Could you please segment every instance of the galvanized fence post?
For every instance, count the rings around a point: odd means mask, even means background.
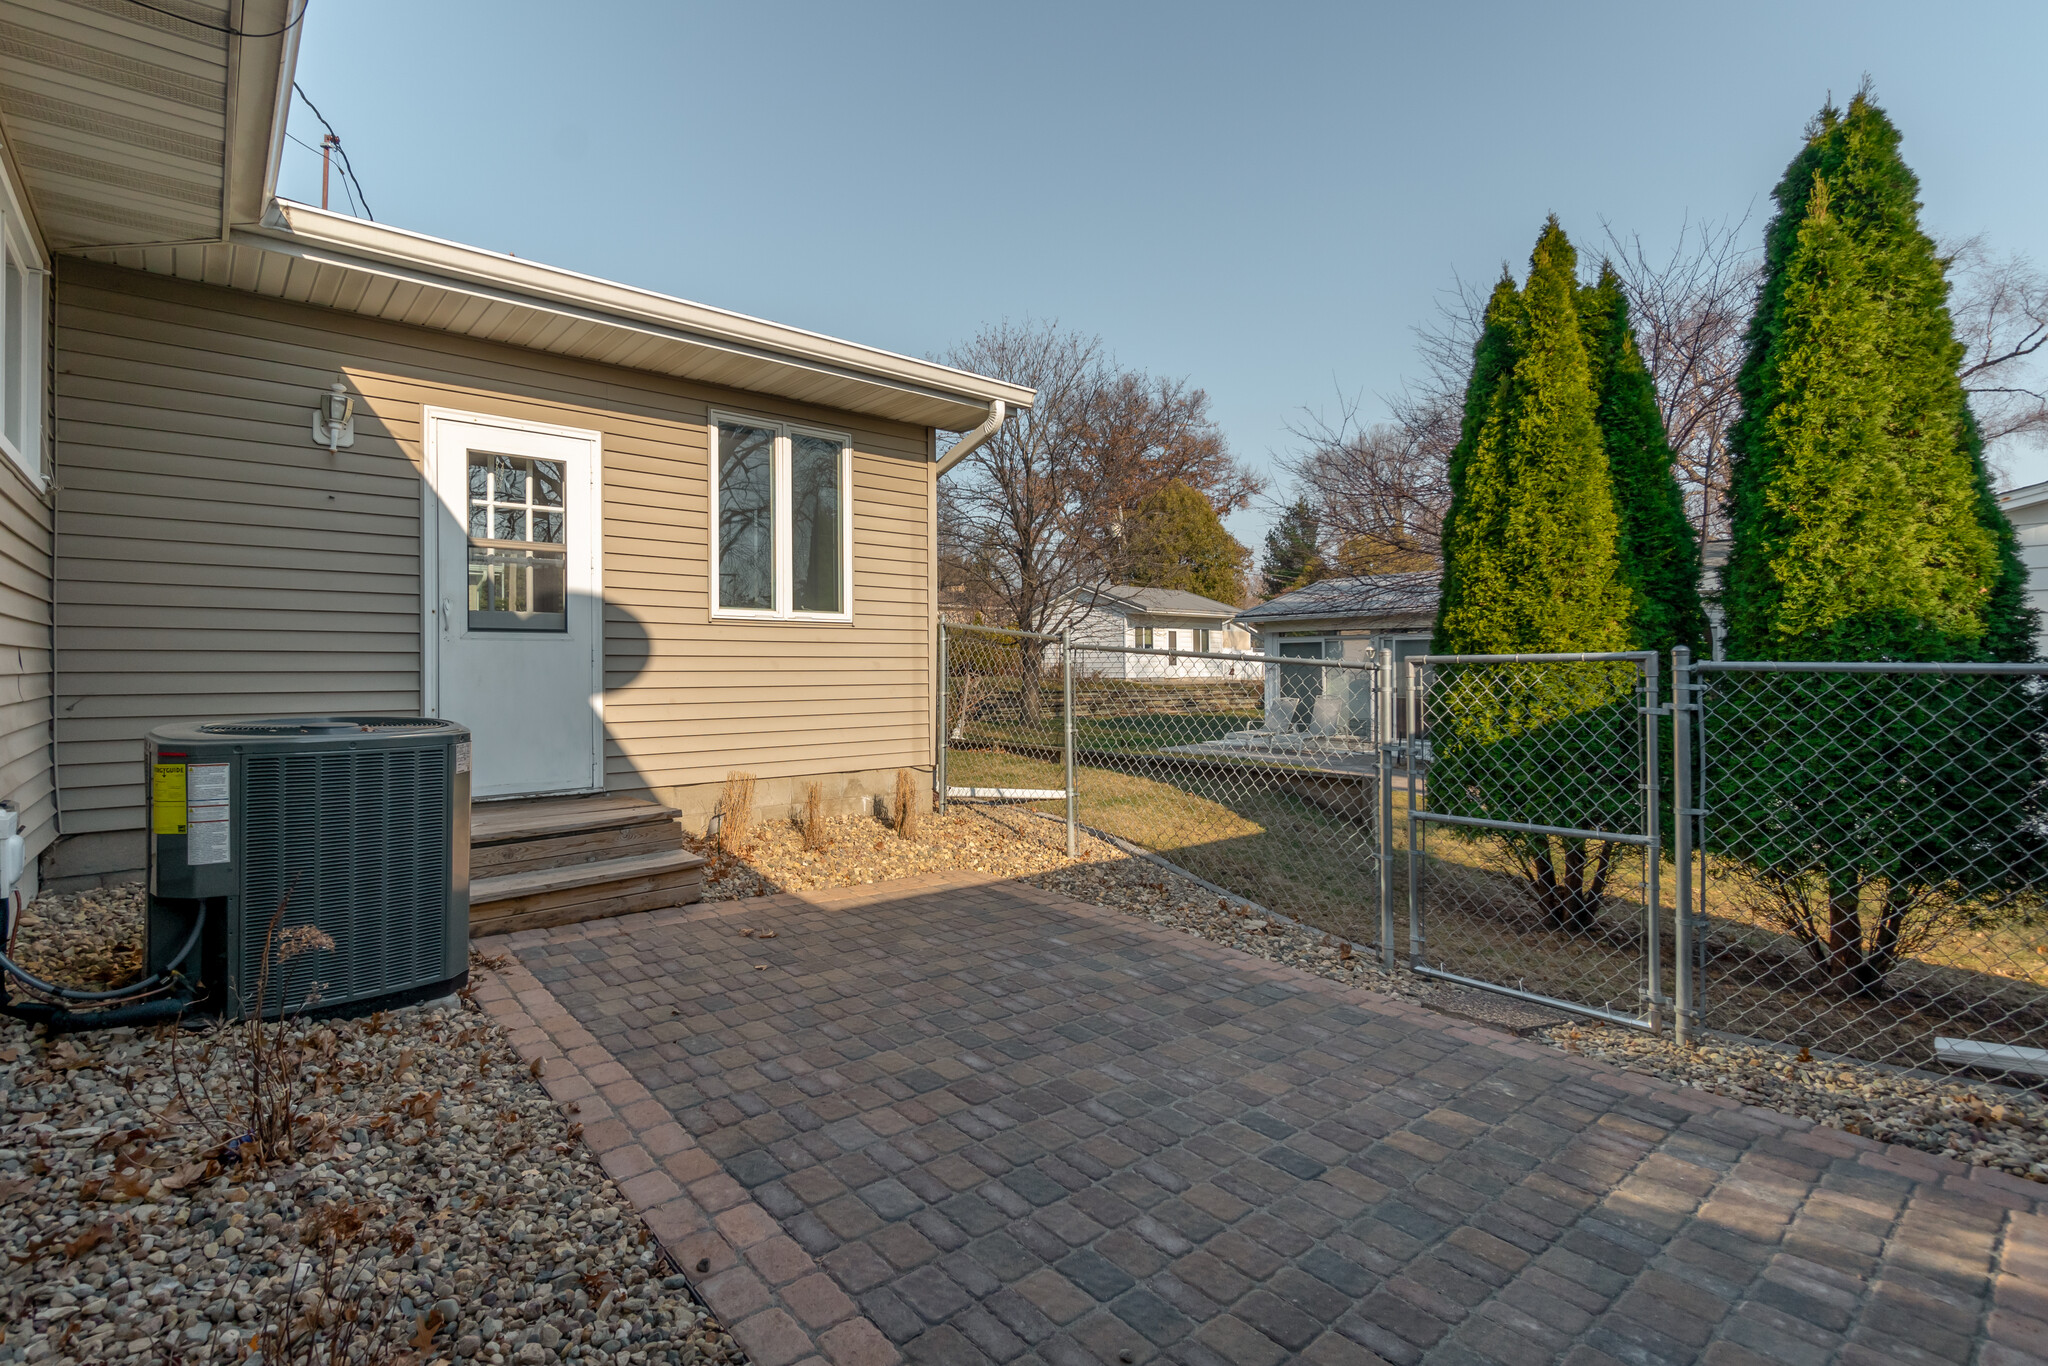
[[[1069,858],[1078,857],[1077,796],[1076,790],[1073,658],[1071,630],[1063,628],[1060,636],[1063,679],[1063,757],[1065,778],[1067,850]]]
[[[1645,832],[1650,840],[1645,849],[1646,870],[1645,907],[1647,949],[1647,1017],[1652,1033],[1660,1032],[1660,1014],[1666,1003],[1662,981],[1661,926],[1661,777],[1659,757],[1659,660],[1654,653],[1643,661],[1645,744],[1644,814]]]
[[[1408,738],[1408,804],[1406,858],[1409,928],[1408,966],[1412,971],[1425,965],[1426,958],[1420,894],[1420,860],[1418,855],[1417,788],[1419,773],[1418,758],[1426,731],[1427,712],[1422,667],[1414,658],[1408,662],[1408,693],[1413,711]]]
[[[1391,648],[1383,645],[1377,653],[1378,673],[1376,692],[1378,702],[1379,778],[1377,800],[1377,840],[1381,954],[1382,967],[1390,973],[1395,968],[1392,857],[1393,765],[1396,745],[1395,698]]]
[[[1681,645],[1673,649],[1673,759],[1674,781],[1675,864],[1674,1041],[1681,1047],[1690,1046],[1694,1022],[1694,908],[1693,891],[1694,795],[1692,789],[1692,718],[1691,663],[1689,648]]]
[[[948,764],[947,759],[950,742],[948,706],[950,690],[948,655],[949,639],[946,624],[942,621],[938,626],[937,739],[934,780],[938,811],[943,816],[947,810],[948,778]]]

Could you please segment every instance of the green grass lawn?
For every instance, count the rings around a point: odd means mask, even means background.
[[[1269,908],[1365,943],[1378,943],[1380,930],[1373,833],[1367,826],[1342,819],[1296,796],[1255,786],[1260,771],[1252,767],[1178,776],[1174,782],[1082,764],[1076,768],[1080,820],[1161,855],[1196,875]],[[949,784],[1056,789],[1064,786],[1060,764],[995,750],[955,750],[949,754]],[[1033,803],[1036,810],[1064,817],[1063,801]]]

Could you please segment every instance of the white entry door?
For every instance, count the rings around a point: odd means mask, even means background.
[[[466,725],[472,732],[472,797],[480,798],[599,790],[603,785],[602,715],[601,454],[599,434],[430,409],[426,412],[430,525],[425,551],[426,621],[432,714]]]

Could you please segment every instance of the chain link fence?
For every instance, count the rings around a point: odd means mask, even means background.
[[[1424,742],[1419,751],[1421,781],[1396,798],[1406,797],[1409,963],[1416,972],[1489,988],[1629,1024],[1655,1026],[1661,1004],[1659,935],[1660,835],[1649,776],[1655,770],[1655,656],[1636,654],[1502,657],[1421,657],[1410,664]]]
[[[2021,1086],[2048,1087],[2048,666],[1697,663],[1675,651],[1667,704],[1656,655],[1418,657],[1391,681],[1377,662],[1119,647],[947,625],[941,781],[955,796],[1026,802],[1130,842],[1238,895],[1405,961],[1409,969],[1696,1042],[1703,1032],[1911,1068],[1967,1067]]]
[[[1702,865],[1689,938],[1699,1021],[1707,1028],[1875,1062],[1921,1067],[1948,1064],[2048,1068],[2048,666],[1892,665],[1702,663],[1692,667],[1697,697],[1698,837]],[[2022,1070],[2007,1079],[2048,1084]]]
[[[1225,652],[1112,646],[948,624],[943,627],[946,666],[944,784],[952,799],[1033,801],[1049,814],[1060,814],[1070,792],[1080,822],[1149,851],[1237,895],[1367,945],[1380,943],[1377,715],[1381,676],[1375,662],[1286,659]]]

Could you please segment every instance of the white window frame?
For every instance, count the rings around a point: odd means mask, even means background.
[[[47,486],[43,466],[42,418],[47,362],[44,332],[45,291],[49,268],[31,236],[16,190],[0,162],[0,250],[17,262],[23,279],[22,334],[19,338],[5,336],[4,293],[0,293],[0,450],[17,465],[39,491]],[[19,382],[22,404],[19,445],[5,434],[9,416],[4,410],[5,376],[11,367]]]
[[[709,415],[707,434],[709,502],[708,541],[710,615],[712,619],[798,623],[851,623],[853,619],[853,444],[850,432],[740,412],[713,410]],[[725,607],[720,601],[720,423],[731,422],[773,432],[771,480],[775,512],[772,533],[775,606],[771,609]],[[793,604],[793,437],[810,436],[838,442],[840,450],[840,576],[843,609],[833,613],[797,610]]]

